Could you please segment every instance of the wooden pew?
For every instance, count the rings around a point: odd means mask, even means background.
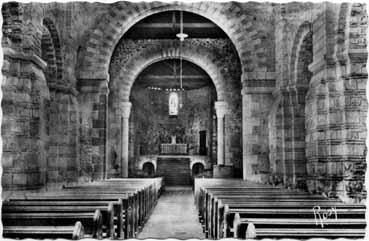
[[[62,238],[67,239],[78,240],[84,238],[84,228],[81,222],[76,222],[74,226],[18,226],[20,225],[14,226],[9,226],[3,225],[3,235],[5,238],[20,239],[26,238],[49,239],[53,239]]]
[[[217,202],[217,199],[230,199],[233,201],[242,201],[247,199],[247,201],[256,200],[264,200],[270,202],[278,201],[287,202],[295,202],[304,201],[314,203],[317,201],[328,202],[332,202],[331,200],[327,200],[320,196],[307,195],[306,193],[294,193],[292,196],[290,191],[284,192],[279,191],[275,192],[265,188],[264,193],[260,192],[253,194],[253,190],[249,189],[252,193],[248,193],[247,190],[243,190],[240,192],[234,192],[224,191],[226,194],[219,190],[215,191],[210,191],[205,194],[205,201],[202,203],[203,207],[200,207],[200,213],[203,217],[204,227],[205,231],[210,231],[212,236],[217,229],[216,227],[218,220],[218,213],[220,213]]]
[[[93,212],[63,213],[55,212],[49,212],[45,213],[39,212],[17,213],[2,213],[2,219],[4,226],[69,226],[79,221],[83,224],[84,230],[86,234],[90,234],[92,238],[102,239],[102,216],[100,210],[96,210]]]
[[[108,214],[109,203],[112,203],[114,216],[117,226],[116,236],[129,238],[127,233],[128,231],[125,223],[134,223],[131,220],[133,215],[129,204],[131,196],[127,194],[116,195],[93,193],[88,194],[56,192],[47,192],[49,193],[37,194],[27,194],[20,197],[15,196],[10,198],[8,202],[12,205],[27,205],[29,206],[34,205],[53,206],[57,205],[62,206],[73,206],[75,210],[81,210],[86,209],[86,206],[90,206],[90,209],[97,208],[101,206],[105,206],[101,210],[102,214],[109,223],[104,223],[107,227],[107,235],[113,235],[112,230],[115,227],[111,225],[111,214]]]
[[[235,238],[275,238],[279,237],[300,238],[308,238],[312,233],[316,233],[313,236],[324,238],[364,238],[366,223],[365,218],[328,219],[324,221],[324,227],[320,226],[316,219],[296,218],[245,218],[241,219],[238,214],[236,214],[233,226],[234,226],[233,231]]]
[[[243,198],[238,196],[239,197],[234,198],[231,196],[217,196],[216,199],[212,198],[206,209],[206,228],[211,232],[210,235],[214,235],[221,230],[220,226],[221,226],[223,222],[226,229],[228,228],[228,224],[232,222],[228,221],[229,217],[227,211],[221,210],[226,204],[228,208],[233,204],[242,204],[251,208],[260,207],[271,207],[276,206],[286,208],[303,206],[311,208],[318,204],[327,206],[340,205],[341,203],[335,201],[303,198],[299,199],[296,198],[294,199],[286,197],[283,197],[279,199],[274,198],[272,199],[251,199],[248,197]]]
[[[107,206],[105,201],[103,205],[82,205],[70,204],[64,203],[63,205],[59,205],[54,202],[47,205],[41,201],[37,202],[36,206],[34,202],[29,205],[26,200],[23,205],[17,203],[9,202],[4,202],[2,208],[2,213],[38,213],[70,213],[78,215],[79,213],[92,212],[96,210],[100,210],[102,217],[102,223],[106,230],[107,237],[114,238],[115,234],[114,221],[115,216],[114,211],[113,202],[109,202]],[[121,224],[117,224],[118,226]]]
[[[73,192],[77,190],[78,192],[89,193],[97,191],[101,193],[129,193],[133,195],[133,219],[134,223],[133,225],[129,225],[133,231],[133,236],[137,235],[137,233],[141,230],[149,215],[156,203],[160,191],[162,187],[162,178],[152,178],[148,179],[110,179],[102,181],[80,185],[76,185],[64,187],[63,191]]]
[[[129,237],[135,237],[143,225],[143,221],[146,213],[145,212],[144,193],[141,189],[137,190],[137,188],[129,188],[118,186],[108,186],[104,184],[100,184],[93,185],[89,184],[85,186],[76,186],[69,188],[67,186],[63,192],[69,195],[85,194],[90,196],[95,194],[102,195],[110,195],[114,197],[121,197],[118,195],[132,195],[132,200],[125,211],[127,215],[126,229]]]
[[[204,185],[195,187],[196,192],[195,202],[204,225],[204,230],[209,237],[216,239],[230,237],[230,231],[233,231],[233,237],[240,238],[279,238],[283,237],[290,238],[325,237],[329,238],[348,237],[362,238],[365,234],[365,206],[361,205],[347,205],[335,199],[330,199],[317,195],[312,195],[305,192],[294,190],[289,190],[268,186],[262,187],[245,182],[233,180],[229,182],[226,180],[215,181],[223,187],[213,185],[209,180],[206,180]],[[317,205],[323,208],[328,208],[335,207],[337,215],[339,215],[339,220],[324,220],[327,226],[323,229],[317,226],[316,217],[312,208]]]
[[[211,196],[207,204],[205,213],[205,228],[209,231],[211,236],[219,234],[216,234],[222,230],[220,226],[224,225],[224,229],[228,231],[228,224],[233,223],[230,221],[226,221],[230,218],[227,216],[227,212],[222,210],[224,205],[228,205],[226,209],[231,205],[237,204],[238,205],[243,205],[243,209],[245,207],[259,208],[257,207],[277,207],[284,208],[299,207],[312,208],[316,205],[325,206],[345,206],[344,204],[336,200],[329,200],[312,197],[310,198],[302,197],[298,197],[290,196],[292,197],[284,196],[279,198],[273,197],[269,197],[267,193],[264,197],[260,198],[255,198],[245,195],[244,197],[240,196],[225,195],[225,196],[220,195],[216,196]]]
[[[117,237],[134,238],[148,217],[156,202],[162,188],[162,178],[155,178],[153,179],[120,179],[83,184],[76,184],[65,187],[60,191],[44,193],[28,193],[17,196],[12,196],[10,199],[11,205],[7,205],[8,211],[8,219],[12,220],[11,216],[16,216],[21,219],[28,220],[27,218],[22,216],[24,212],[37,219],[46,226],[50,221],[48,214],[63,216],[67,216],[71,220],[74,214],[88,213],[96,207],[102,214],[102,219],[106,228],[107,236],[114,237],[114,222],[117,223]],[[90,231],[87,227],[86,234]],[[113,209],[110,205],[113,201]],[[86,221],[87,220],[82,220],[82,224]]]
[[[266,219],[264,218],[291,219],[297,220],[302,219],[319,220],[318,216],[315,212],[314,208],[318,206],[323,210],[331,211],[334,207],[335,213],[330,212],[330,218],[337,216],[339,220],[349,220],[353,223],[358,221],[362,224],[363,220],[365,223],[365,206],[361,205],[346,205],[341,203],[334,205],[336,206],[315,203],[316,206],[298,204],[285,206],[284,203],[278,203],[271,205],[263,205],[257,206],[253,203],[245,204],[238,204],[237,205],[233,204],[227,204],[224,206],[223,221],[220,221],[219,228],[219,233],[217,235],[220,237],[230,237],[230,230],[236,235],[240,234],[239,230],[242,223],[247,223],[245,221],[253,218]],[[327,219],[327,214],[324,215]]]

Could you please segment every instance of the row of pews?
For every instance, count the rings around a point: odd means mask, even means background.
[[[295,238],[299,239],[318,238],[364,238],[366,225],[365,214],[365,205],[359,204],[345,204],[336,199],[331,199],[301,191],[281,188],[234,179],[211,179],[197,178],[195,182],[195,201],[199,214],[200,221],[207,238],[217,239],[230,237],[246,239],[279,238]]]
[[[122,239],[135,238],[138,233],[142,228],[149,215],[156,203],[163,188],[162,178],[135,179],[127,179],[111,179],[90,183],[65,186],[60,190],[52,192],[17,194],[11,196],[3,202],[2,211],[3,236],[7,238],[62,238],[75,240],[85,238],[92,238],[101,239],[105,238],[116,239]]]

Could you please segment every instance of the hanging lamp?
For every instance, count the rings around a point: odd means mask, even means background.
[[[179,53],[180,65],[179,80],[180,84],[179,93],[179,108],[181,109],[183,106],[183,90],[184,92],[183,83],[183,78],[182,73],[183,75],[182,57],[182,43],[188,36],[188,34],[184,33],[183,30],[183,13],[184,12],[180,11],[180,33],[176,34],[176,36],[179,40]]]

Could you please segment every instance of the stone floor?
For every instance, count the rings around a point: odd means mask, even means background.
[[[173,238],[180,239],[189,239],[193,238],[198,239],[204,239],[205,237],[202,231],[202,227],[198,220],[197,211],[194,204],[193,192],[191,187],[181,187],[165,187],[166,190],[160,198],[149,219],[146,223],[142,231],[138,236],[138,239],[152,238],[157,239]]]

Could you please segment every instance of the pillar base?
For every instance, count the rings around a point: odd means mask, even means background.
[[[216,178],[233,178],[234,176],[234,170],[233,166],[219,165],[214,165],[213,168],[213,177]]]

